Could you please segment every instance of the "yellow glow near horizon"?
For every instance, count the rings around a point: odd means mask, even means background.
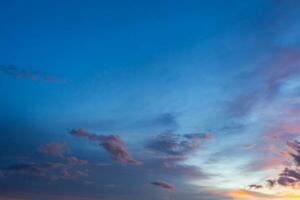
[[[275,195],[265,194],[266,193],[253,192],[245,190],[240,190],[236,189],[238,190],[233,190],[226,193],[224,195],[232,198],[235,200],[291,200],[300,199],[300,195],[292,192],[288,192]]]

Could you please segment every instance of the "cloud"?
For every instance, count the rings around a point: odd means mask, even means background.
[[[88,161],[87,160],[83,160],[79,159],[76,157],[74,156],[69,157],[67,158],[69,165],[73,165],[71,166],[78,165],[84,165],[88,164]]]
[[[299,51],[292,48],[277,48],[272,44],[270,47],[273,55],[268,61],[264,61],[264,65],[261,65],[256,68],[242,77],[246,82],[239,83],[247,86],[237,93],[229,103],[225,111],[230,117],[230,118],[238,121],[246,118],[254,112],[256,108],[263,104],[267,104],[269,105],[275,102],[278,98],[281,91],[282,86],[284,86],[287,81],[295,75],[299,75],[300,71],[300,55]]]
[[[267,182],[267,186],[270,188],[272,188],[276,185],[277,181],[272,179],[269,179],[265,182]]]
[[[49,82],[61,82],[56,77],[45,73],[33,71],[27,69],[23,69],[19,68],[15,65],[0,65],[0,72],[2,72],[2,73],[13,77],[19,79],[26,79],[30,80],[35,81],[39,80]]]
[[[118,136],[110,135],[112,136],[105,136],[103,139],[101,144],[98,144],[101,146],[111,155],[112,159],[119,162],[123,162],[133,164],[139,164],[139,162],[131,158],[122,141]]]
[[[248,188],[253,189],[260,189],[264,187],[261,185],[252,184],[248,186],[250,187]]]
[[[294,152],[291,152],[290,154],[292,157],[296,166],[300,166],[300,142],[296,141],[287,141],[287,146],[291,148]]]
[[[174,190],[175,189],[174,185],[171,184],[163,181],[154,181],[156,182],[152,182],[151,184],[159,187],[165,189],[170,190]]]
[[[210,133],[193,133],[189,134],[185,134],[184,137],[188,139],[195,140],[210,140],[212,136]]]
[[[277,178],[277,183],[282,186],[291,186],[293,188],[300,188],[300,171],[297,169],[293,169],[285,168],[281,174],[280,173],[278,180]]]
[[[206,141],[211,138],[211,135],[207,133],[193,133],[189,134],[180,135],[172,134],[160,134],[153,137],[146,141],[146,148],[149,149],[142,154],[144,161],[144,165],[151,173],[155,174],[172,176],[175,179],[179,178],[198,179],[208,178],[210,175],[203,172],[201,168],[198,166],[183,163],[184,161],[199,150],[202,141]]]
[[[14,174],[19,174],[19,173],[23,174],[36,176],[45,178],[49,180],[72,179],[73,179],[84,176],[84,177],[88,176],[88,172],[82,171],[82,166],[87,165],[89,161],[79,159],[75,156],[71,156],[64,159],[65,162],[57,162],[35,163],[21,163],[13,164],[7,167],[3,172],[4,175],[7,176]]]
[[[203,134],[197,133],[193,134],[178,135],[172,134],[161,134],[153,138],[147,143],[147,147],[151,150],[165,157],[165,159],[171,161],[182,160],[186,159],[189,155],[199,149],[201,141],[207,140],[211,137],[210,135],[206,133]]]
[[[69,149],[66,143],[49,143],[51,144],[46,144],[39,147],[38,151],[45,154],[56,157],[60,158],[64,158],[64,155]]]
[[[113,160],[122,163],[137,164],[141,163],[138,161],[133,159],[128,152],[123,142],[120,137],[113,135],[107,135],[109,136],[103,135],[96,135],[88,132],[81,128],[77,129],[71,129],[70,134],[76,137],[81,137],[91,141],[96,142],[108,152]]]
[[[266,180],[271,189],[276,183],[281,186],[295,188],[299,189],[300,187],[300,171],[299,167],[300,155],[300,142],[296,141],[287,141],[287,145],[291,150],[293,152],[288,152],[292,159],[293,163],[293,165],[291,166],[285,167],[283,171],[278,175],[278,178],[270,180]]]

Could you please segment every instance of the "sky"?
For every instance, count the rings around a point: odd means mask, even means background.
[[[42,0],[1,0],[0,6],[0,200],[202,200],[287,200],[300,199],[300,4],[297,0],[190,0],[185,1],[157,0],[146,1],[124,0],[99,1],[93,0]]]

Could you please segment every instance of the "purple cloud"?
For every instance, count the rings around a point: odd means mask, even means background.
[[[60,158],[64,158],[64,154],[69,150],[66,143],[49,143],[51,144],[46,144],[41,146],[38,150],[39,152],[52,156]]]
[[[126,162],[132,164],[139,164],[139,162],[131,158],[122,141],[118,136],[114,136],[112,135],[110,136],[105,136],[103,139],[101,144],[98,144],[101,146],[110,154],[113,160],[120,162]]]
[[[292,157],[294,166],[289,166],[284,169],[279,175],[278,178],[277,178],[273,180],[267,180],[267,182],[271,189],[277,182],[277,184],[285,187],[300,188],[300,172],[299,168],[300,162],[300,142],[296,141],[289,141],[285,144],[293,151],[288,153],[291,157]]]
[[[96,142],[108,152],[113,160],[122,163],[137,164],[141,163],[138,161],[133,159],[128,152],[123,142],[120,137],[113,135],[107,135],[109,136],[103,135],[96,135],[88,132],[81,128],[77,129],[71,129],[70,134],[76,137],[81,137],[91,141]]]

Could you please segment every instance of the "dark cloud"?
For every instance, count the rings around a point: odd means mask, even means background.
[[[51,144],[46,144],[41,146],[38,150],[39,152],[60,158],[64,158],[64,155],[69,149],[66,143],[49,143]]]
[[[160,134],[154,137],[147,141],[146,146],[150,151],[146,151],[150,154],[144,155],[145,163],[145,167],[149,168],[149,171],[154,174],[171,175],[174,179],[179,178],[203,178],[207,178],[210,176],[204,173],[201,168],[191,165],[187,165],[182,162],[198,150],[199,150],[201,142],[207,140],[211,138],[210,134],[204,133],[193,133],[189,134],[180,135],[172,134]]]
[[[207,140],[211,139],[212,135],[208,133],[192,133],[190,134],[185,134],[184,137],[188,139],[195,140]]]
[[[300,142],[296,141],[287,141],[287,146],[291,148],[294,151],[289,154],[292,156],[294,162],[298,167],[300,164]]]
[[[153,138],[148,142],[147,147],[151,150],[160,154],[170,161],[173,160],[181,160],[186,158],[189,154],[194,152],[199,149],[202,140],[206,140],[210,138],[210,135],[205,133],[204,134],[200,134],[196,133],[197,134],[174,135],[176,134],[161,134]]]
[[[24,69],[20,68],[15,65],[0,65],[0,72],[2,72],[2,73],[13,77],[19,79],[25,79],[34,80],[32,81],[40,80],[48,82],[59,82],[59,81],[56,77],[45,73],[33,71],[32,70]]]
[[[272,188],[276,185],[277,181],[272,179],[269,179],[265,182],[267,182],[267,186],[270,188]]]
[[[279,186],[280,185],[285,187],[300,188],[300,172],[299,167],[300,155],[299,157],[300,151],[300,142],[296,141],[289,141],[285,144],[292,150],[292,152],[288,152],[291,157],[292,157],[293,165],[291,166],[286,167],[279,175],[278,178],[271,180],[267,180],[268,185],[271,187],[273,187],[277,182]]]
[[[293,169],[285,168],[281,174],[279,176],[278,181],[277,179],[278,184],[284,186],[299,187],[300,185],[300,171],[297,169]]]
[[[152,182],[151,184],[159,187],[164,189],[171,190],[175,189],[174,185],[173,185],[170,183],[169,183],[162,181],[154,181],[156,182]]]
[[[252,184],[248,186],[250,187],[248,188],[253,189],[260,189],[264,187],[262,185]]]
[[[107,135],[109,136],[103,135],[98,135],[90,133],[81,128],[77,129],[71,129],[70,134],[76,137],[81,137],[91,141],[96,142],[108,152],[113,160],[114,160],[121,163],[138,164],[139,164],[139,161],[134,160],[130,155],[125,147],[123,142],[120,137],[113,135]]]

